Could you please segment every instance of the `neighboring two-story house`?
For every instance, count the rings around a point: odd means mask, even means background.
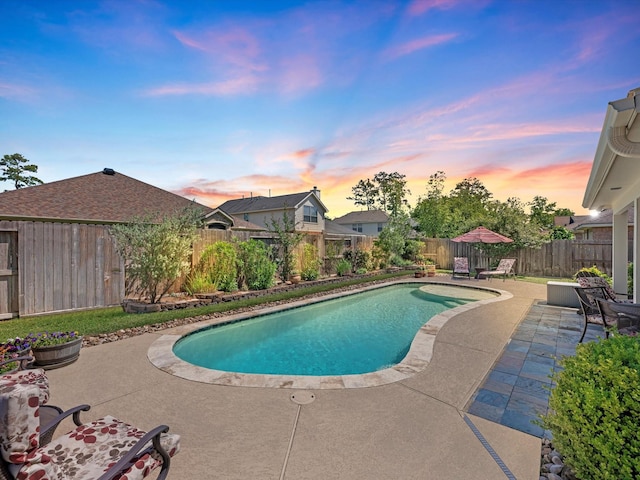
[[[389,221],[389,215],[385,212],[381,210],[368,210],[364,211],[355,211],[347,214],[334,220],[338,224],[351,229],[355,232],[361,233],[368,236],[377,237]]]
[[[307,233],[322,233],[326,228],[325,214],[328,210],[320,199],[320,191],[315,187],[310,191],[270,197],[258,196],[232,200],[223,203],[217,209],[231,216],[267,229],[271,227],[273,221],[283,224],[285,211],[289,219],[295,223],[295,230]]]

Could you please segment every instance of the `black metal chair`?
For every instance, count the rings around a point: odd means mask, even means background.
[[[634,336],[640,334],[640,304],[622,303],[596,298],[596,302],[599,308],[600,313],[607,323],[615,323],[615,328],[611,334],[629,335]]]
[[[580,303],[579,313],[582,313],[584,318],[584,325],[581,336],[578,343],[582,343],[587,330],[588,324],[596,324],[605,327],[605,338],[608,338],[609,332],[609,328],[615,325],[615,321],[610,325],[606,323],[606,317],[603,316],[599,308],[596,300],[601,299],[606,301],[610,299],[604,287],[574,287]]]

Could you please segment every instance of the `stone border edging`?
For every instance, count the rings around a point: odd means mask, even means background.
[[[254,311],[177,327],[175,334],[164,334],[150,346],[147,356],[152,364],[165,372],[185,379],[208,384],[253,387],[311,389],[329,389],[362,388],[389,384],[411,377],[425,369],[431,361],[436,336],[439,331],[450,319],[459,314],[486,304],[510,299],[514,296],[509,292],[493,288],[470,286],[456,283],[425,281],[417,279],[404,279],[382,283],[374,286],[358,288],[347,293],[352,294],[401,283],[419,283],[450,286],[483,290],[499,294],[496,297],[477,301],[447,310],[434,316],[420,328],[413,340],[409,352],[402,361],[392,367],[364,374],[335,376],[272,375],[260,374],[249,374],[216,370],[193,365],[178,358],[173,352],[173,345],[185,335],[211,326],[240,321],[259,315],[267,314],[344,296],[344,292],[329,294],[317,298],[298,301]]]

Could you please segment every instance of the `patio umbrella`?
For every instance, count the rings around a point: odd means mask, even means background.
[[[466,233],[451,239],[451,241],[458,243],[482,243],[486,244],[509,243],[513,242],[513,240],[505,236],[481,226],[480,226]],[[475,278],[479,278],[479,273],[482,269],[476,267],[476,274]],[[490,258],[488,258],[489,266],[491,263]]]
[[[486,243],[490,244],[501,243],[510,243],[514,240],[481,226],[480,226],[475,229],[451,239],[451,241],[459,243],[463,242],[466,243]]]

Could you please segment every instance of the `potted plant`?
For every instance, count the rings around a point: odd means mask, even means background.
[[[32,333],[27,336],[25,340],[29,342],[35,365],[47,369],[57,368],[67,365],[76,361],[79,356],[83,338],[75,331],[69,331],[65,332],[50,332]]]
[[[0,345],[0,362],[9,360],[15,358],[27,356],[31,347],[29,342],[25,339],[17,338],[13,339],[8,339],[5,343]],[[0,365],[0,374],[13,372],[19,370],[20,366],[18,362],[11,362]]]
[[[428,277],[434,277],[436,273],[436,265],[434,260],[428,257],[425,261],[427,274]]]

